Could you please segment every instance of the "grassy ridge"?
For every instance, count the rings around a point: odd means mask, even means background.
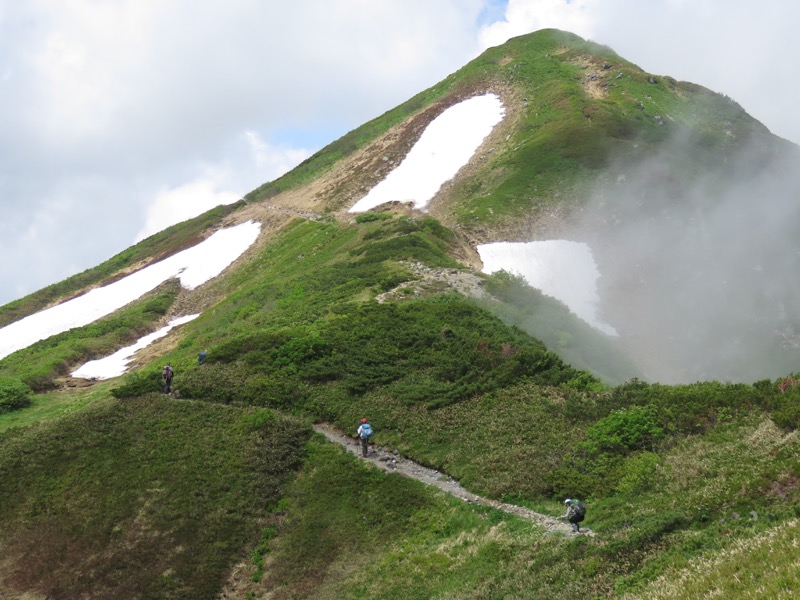
[[[182,373],[181,393],[187,397],[270,405],[299,412],[322,406],[320,397],[357,396],[376,389],[388,389],[405,403],[441,406],[500,388],[522,377],[544,384],[571,383],[579,388],[598,383],[590,376],[566,365],[539,342],[509,326],[461,296],[447,294],[395,304],[365,301],[414,277],[406,264],[413,260],[432,267],[453,267],[447,251],[450,232],[431,219],[401,220],[363,224],[357,228],[312,223],[297,224],[233,278],[234,293],[216,307],[212,316],[203,316],[187,328],[182,348],[169,357]],[[116,392],[120,397],[158,388],[158,371],[156,366],[133,376]],[[199,369],[193,362],[198,348],[208,349],[208,364]],[[297,270],[297,256],[302,256],[305,269]]]
[[[377,427],[377,442],[391,444],[420,461],[445,470],[475,490],[557,514],[556,498],[574,494],[591,499],[591,525],[603,540],[588,542],[577,565],[548,583],[518,575],[521,560],[555,574],[569,549],[540,543],[536,552],[523,551],[511,540],[498,557],[485,557],[496,573],[488,583],[471,580],[480,590],[539,590],[523,597],[570,598],[582,593],[624,593],[640,589],[664,573],[682,569],[733,540],[757,537],[796,513],[800,469],[792,450],[796,387],[781,393],[773,381],[734,385],[712,382],[683,386],[652,385],[635,381],[606,390],[588,375],[552,363],[543,372],[556,378],[537,382],[537,371],[513,371],[510,380],[499,377],[526,346],[544,360],[546,349],[465,299],[447,295],[386,305],[363,301],[411,275],[393,256],[442,264],[447,235],[425,223],[385,222],[359,225],[359,230],[309,223],[299,224],[257,258],[234,296],[217,306],[213,319],[198,330],[209,345],[209,363],[201,368],[189,364],[199,343],[189,329],[183,348],[172,356],[182,366],[181,392],[202,400],[265,405],[336,422],[347,431],[366,413]],[[293,554],[274,553],[266,572],[281,573],[276,582],[317,580],[332,569],[343,579],[328,575],[319,597],[334,597],[355,581],[311,551],[299,551],[291,527],[279,530],[271,548],[293,547]],[[379,552],[365,565],[393,584],[371,583],[370,591],[393,597],[395,588],[424,597],[423,589],[445,598],[454,581],[442,576],[435,560],[412,558],[405,568],[429,575],[424,586],[409,574],[393,576],[377,567],[385,560]],[[115,394],[136,394],[144,379],[157,386],[157,370],[133,376]],[[403,542],[406,531],[385,534],[413,556],[431,551],[426,542]],[[690,463],[708,445],[718,448],[702,471]],[[343,542],[330,548],[333,562],[351,560]],[[749,442],[766,430],[772,443],[765,452]],[[315,521],[316,503],[331,501],[326,491],[325,499],[309,500],[307,520]],[[301,254],[310,265],[300,273],[290,265]],[[481,387],[482,376],[492,374],[489,387]],[[317,480],[312,489],[324,489],[329,484]],[[467,393],[447,397],[463,385]],[[441,378],[439,367],[456,378]]]
[[[50,424],[8,432],[0,440],[0,528],[4,532],[0,544],[5,561],[0,572],[3,590],[38,591],[48,597],[144,597],[201,598],[214,596],[231,567],[256,543],[271,506],[280,499],[286,478],[300,465],[303,442],[310,430],[294,420],[262,410],[228,409],[214,405],[172,401],[156,396],[124,403],[107,400]]]

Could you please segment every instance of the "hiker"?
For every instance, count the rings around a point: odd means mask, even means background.
[[[366,418],[363,418],[357,430],[357,436],[361,441],[362,453],[364,457],[368,457],[368,441],[371,437],[373,433],[372,427]]]
[[[564,503],[567,507],[566,513],[560,518],[568,520],[572,525],[574,533],[580,533],[580,527],[579,523],[584,520],[586,510],[584,505],[580,500],[567,498]]]
[[[162,371],[162,379],[164,383],[164,393],[168,395],[171,391],[171,385],[174,373],[174,371],[170,363],[171,362],[167,362]]]
[[[205,362],[207,355],[207,353],[205,349],[198,354],[198,365],[203,365]]]

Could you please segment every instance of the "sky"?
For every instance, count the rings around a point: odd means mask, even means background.
[[[796,109],[794,27],[800,16],[800,4],[777,0],[507,0],[224,0],[0,0],[0,252],[0,303],[8,302],[97,264],[160,229],[237,198],[285,172],[328,143],[443,79],[483,51],[512,37],[547,27],[562,28],[607,46],[649,72],[698,83],[732,98],[778,135],[800,143],[800,117]]]

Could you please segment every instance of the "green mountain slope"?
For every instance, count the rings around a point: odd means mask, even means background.
[[[491,49],[437,85],[334,142],[287,175],[252,192],[247,199],[297,206],[339,217],[399,163],[430,122],[450,106],[473,95],[491,92],[501,97],[507,113],[472,160],[429,204],[429,213],[460,234],[469,243],[458,259],[477,269],[481,264],[473,249],[477,243],[563,239],[587,242],[591,247],[600,272],[601,314],[622,336],[613,343],[633,364],[622,379],[634,376],[671,383],[685,383],[710,378],[746,382],[765,376],[776,377],[794,368],[798,360],[800,318],[791,299],[800,293],[792,270],[796,253],[800,154],[796,146],[773,135],[732,100],[698,85],[644,72],[608,49],[562,31],[544,30]],[[557,339],[528,319],[519,321],[530,333],[552,344]],[[608,369],[570,354],[567,359],[607,375]]]
[[[694,85],[649,75],[602,47],[562,32],[545,30],[492,49],[433,88],[338,140],[277,181],[265,184],[232,209],[213,212],[144,241],[89,273],[0,309],[7,321],[146,264],[217,227],[256,218],[264,225],[258,243],[219,277],[191,292],[169,284],[97,324],[71,330],[0,360],[0,374],[33,388],[28,406],[0,414],[0,598],[510,598],[695,598],[719,592],[729,597],[789,598],[800,593],[796,579],[800,473],[800,389],[787,359],[778,375],[759,375],[746,382],[648,383],[641,373],[663,349],[687,348],[691,338],[665,308],[659,315],[674,331],[669,347],[634,336],[610,340],[510,274],[480,275],[474,242],[568,237],[592,242],[601,267],[619,264],[609,240],[639,239],[643,259],[655,260],[661,242],[684,230],[687,213],[704,222],[751,197],[729,194],[744,177],[758,193],[794,151],[727,99]],[[488,90],[502,97],[508,114],[473,160],[431,204],[428,216],[394,203],[355,218],[345,210],[407,152],[429,121],[458,100]],[[531,522],[451,498],[416,481],[377,471],[311,433],[310,423],[326,421],[350,433],[364,415],[371,419],[378,443],[448,474],[476,493],[559,516],[564,496],[586,498],[593,537],[550,535]],[[129,375],[106,382],[75,382],[66,375],[73,368],[158,327],[163,319],[192,312],[203,314],[138,355]],[[160,394],[159,368],[168,359],[176,368],[173,397]],[[623,301],[637,286],[615,287],[616,315],[642,306]],[[765,305],[790,297],[791,287],[760,288]],[[754,318],[742,324],[748,336],[771,328],[772,321]],[[734,344],[720,358],[738,365]],[[672,228],[654,228],[656,213]],[[682,265],[700,262],[689,252]]]

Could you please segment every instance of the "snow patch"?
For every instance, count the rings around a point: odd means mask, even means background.
[[[483,272],[490,274],[502,270],[522,276],[529,285],[562,302],[575,314],[590,325],[608,335],[617,336],[616,330],[610,325],[602,321],[598,314],[600,299],[597,290],[597,281],[600,275],[590,247],[586,243],[561,240],[550,240],[523,243],[505,242],[478,245],[477,250],[483,263]]]
[[[413,202],[416,208],[424,209],[443,184],[454,177],[469,160],[494,127],[504,117],[504,109],[499,97],[493,94],[485,94],[461,102],[447,109],[430,123],[420,138],[397,168],[392,171],[362,199],[349,209],[351,213],[367,211],[381,204],[391,201]]]
[[[121,349],[114,353],[101,359],[89,361],[71,374],[72,378],[97,379],[101,380],[119,376],[125,373],[129,363],[137,351],[151,344],[156,340],[165,336],[175,327],[181,325],[197,318],[199,314],[185,316],[172,320],[164,327],[139,339],[135,344]]]
[[[0,329],[0,359],[41,340],[76,327],[84,326],[110,314],[145,294],[172,277],[178,277],[184,288],[193,289],[211,279],[220,273],[243,253],[257,239],[261,227],[260,223],[249,221],[236,226],[218,231],[202,242],[104,287],[94,289],[81,296],[24,318]]]

